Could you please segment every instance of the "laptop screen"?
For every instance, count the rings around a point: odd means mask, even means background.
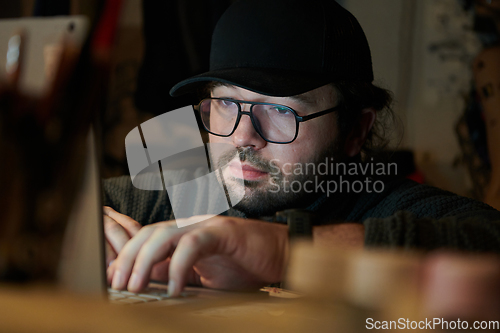
[[[106,276],[104,239],[102,217],[101,186],[95,135],[92,128],[88,135],[86,153],[87,157],[83,179],[80,191],[74,203],[64,241],[59,274],[61,286],[71,291],[93,294],[106,292]]]

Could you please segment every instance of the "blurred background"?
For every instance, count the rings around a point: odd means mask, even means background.
[[[500,0],[337,0],[358,18],[370,42],[376,84],[394,92],[394,110],[398,119],[392,132],[391,157],[398,161],[398,174],[453,192],[485,201],[498,209],[500,205],[500,133],[496,127],[500,119],[500,48],[499,44]],[[208,70],[210,37],[217,20],[232,0],[122,0],[117,29],[111,50],[109,72],[104,111],[99,113],[102,132],[102,176],[106,178],[128,174],[124,143],[126,135],[139,124],[158,115],[197,102],[189,97],[173,98],[167,93],[173,85],[183,79]],[[458,256],[438,252],[426,257],[395,256],[387,253],[346,253],[310,247],[301,249],[295,263],[295,284],[290,286],[320,299],[307,313],[323,310],[323,322],[314,317],[316,325],[335,324],[336,317],[330,316],[335,304],[323,300],[345,299],[362,309],[384,309],[385,318],[396,318],[407,310],[411,319],[417,305],[427,311],[426,317],[492,319],[499,315],[499,267],[497,257]],[[0,184],[1,203],[14,203],[10,210],[21,214],[4,217],[3,221],[35,221],[22,241],[8,243],[21,254],[14,257],[24,264],[37,260],[43,244],[53,253],[54,238],[45,237],[53,230],[38,221],[47,222],[57,212],[61,222],[66,222],[69,188],[76,189],[78,185],[65,180],[80,179],[72,173],[60,178],[59,170],[77,170],[81,160],[73,157],[73,165],[55,149],[49,157],[38,145],[31,146],[37,133],[23,127],[26,122],[17,122],[13,137],[27,138],[32,150],[22,155],[10,141],[3,142],[13,156],[21,155],[28,158],[0,165],[14,166]],[[104,0],[0,0],[0,19],[84,14],[95,24],[106,5]],[[83,81],[84,92],[63,86],[62,92],[72,92],[61,106],[56,105],[56,118],[74,111],[68,118],[90,110],[100,111],[101,96],[87,106],[87,100],[106,83],[109,54],[99,54],[103,46],[87,57],[94,60],[100,57],[101,64],[82,61],[71,81]],[[57,41],[51,40],[44,52],[45,70],[40,72],[46,79],[50,77],[50,63],[57,63]],[[28,170],[41,169],[42,181],[34,183],[40,190],[34,193],[32,183],[18,183],[15,176],[24,181],[23,166]],[[51,168],[52,159],[60,167],[51,175],[66,186],[54,192],[45,170]],[[51,147],[54,128],[47,125],[47,131],[38,133],[44,147]],[[10,191],[5,183],[22,188],[27,192]],[[108,0],[107,4],[115,10],[120,1]],[[25,195],[30,198],[50,199],[24,203]],[[114,22],[114,10],[106,17],[106,22]],[[9,280],[21,281],[25,276],[14,275]],[[88,68],[100,75],[85,75]],[[99,27],[102,33],[114,27]],[[0,129],[14,127],[8,122]],[[36,149],[40,155],[30,155]],[[2,155],[6,162],[10,155]],[[26,91],[33,96],[37,91]],[[323,331],[332,331],[326,325]]]
[[[497,23],[500,16],[500,0],[337,0],[358,18],[366,34],[371,47],[376,84],[394,92],[394,109],[399,119],[398,128],[392,132],[393,142],[391,149],[403,152],[396,155],[400,163],[399,173],[415,179],[462,195],[483,199],[487,196],[492,172],[485,121],[485,112],[477,86],[473,68],[474,61],[484,49],[495,45],[498,41]],[[231,0],[171,0],[167,1],[137,0],[123,0],[118,29],[112,54],[112,64],[106,112],[103,116],[103,174],[104,178],[128,174],[123,138],[130,130],[147,119],[194,102],[187,97],[174,99],[168,95],[169,89],[180,80],[207,70],[211,35],[216,22]],[[84,14],[93,19],[103,4],[102,0],[33,0],[11,1],[1,0],[0,18]],[[492,82],[499,77],[491,89],[497,89],[500,82],[500,72],[488,71]],[[489,61],[494,63],[500,58],[490,57]]]

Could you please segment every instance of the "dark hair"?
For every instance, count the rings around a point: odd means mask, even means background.
[[[372,108],[378,113],[374,124],[368,135],[365,143],[362,148],[361,153],[364,158],[372,157],[387,148],[390,141],[390,132],[394,131],[395,120],[395,115],[392,108],[392,93],[385,89],[376,86],[371,83],[366,82],[344,81],[331,83],[337,89],[337,95],[338,105],[343,106],[341,110],[336,112],[341,141],[344,142],[356,123],[358,122],[361,115],[361,111],[366,108]]]
[[[371,83],[366,82],[344,81],[330,83],[337,90],[337,99],[338,105],[343,107],[336,113],[339,130],[339,135],[340,143],[342,146],[353,127],[359,120],[362,110],[366,108],[373,108],[377,113],[377,117],[373,126],[367,137],[366,141],[362,148],[361,153],[363,159],[367,159],[376,155],[384,150],[390,142],[389,130],[395,130],[392,126],[395,122],[395,115],[392,109],[392,93],[385,89],[376,86]],[[199,100],[209,97],[212,90],[219,86],[227,85],[216,81],[206,83],[198,92]]]

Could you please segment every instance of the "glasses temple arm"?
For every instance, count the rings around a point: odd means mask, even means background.
[[[335,106],[335,107],[322,111],[310,115],[304,116],[297,116],[298,121],[301,122],[307,121],[332,112],[340,110],[342,108],[339,106]]]

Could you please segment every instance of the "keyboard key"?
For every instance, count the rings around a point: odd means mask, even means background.
[[[134,298],[123,298],[119,299],[111,300],[111,303],[118,304],[130,304],[145,303],[143,300]]]
[[[139,293],[134,293],[129,291],[123,290],[116,290],[108,287],[108,298],[111,303],[116,304],[127,304],[146,303],[165,300],[170,298],[167,293],[167,289],[157,288],[151,287],[147,288]],[[184,297],[190,297],[184,292],[179,296]]]
[[[166,298],[168,297],[157,296],[159,295],[142,294],[143,293],[139,294],[136,296],[150,300],[161,300]]]

